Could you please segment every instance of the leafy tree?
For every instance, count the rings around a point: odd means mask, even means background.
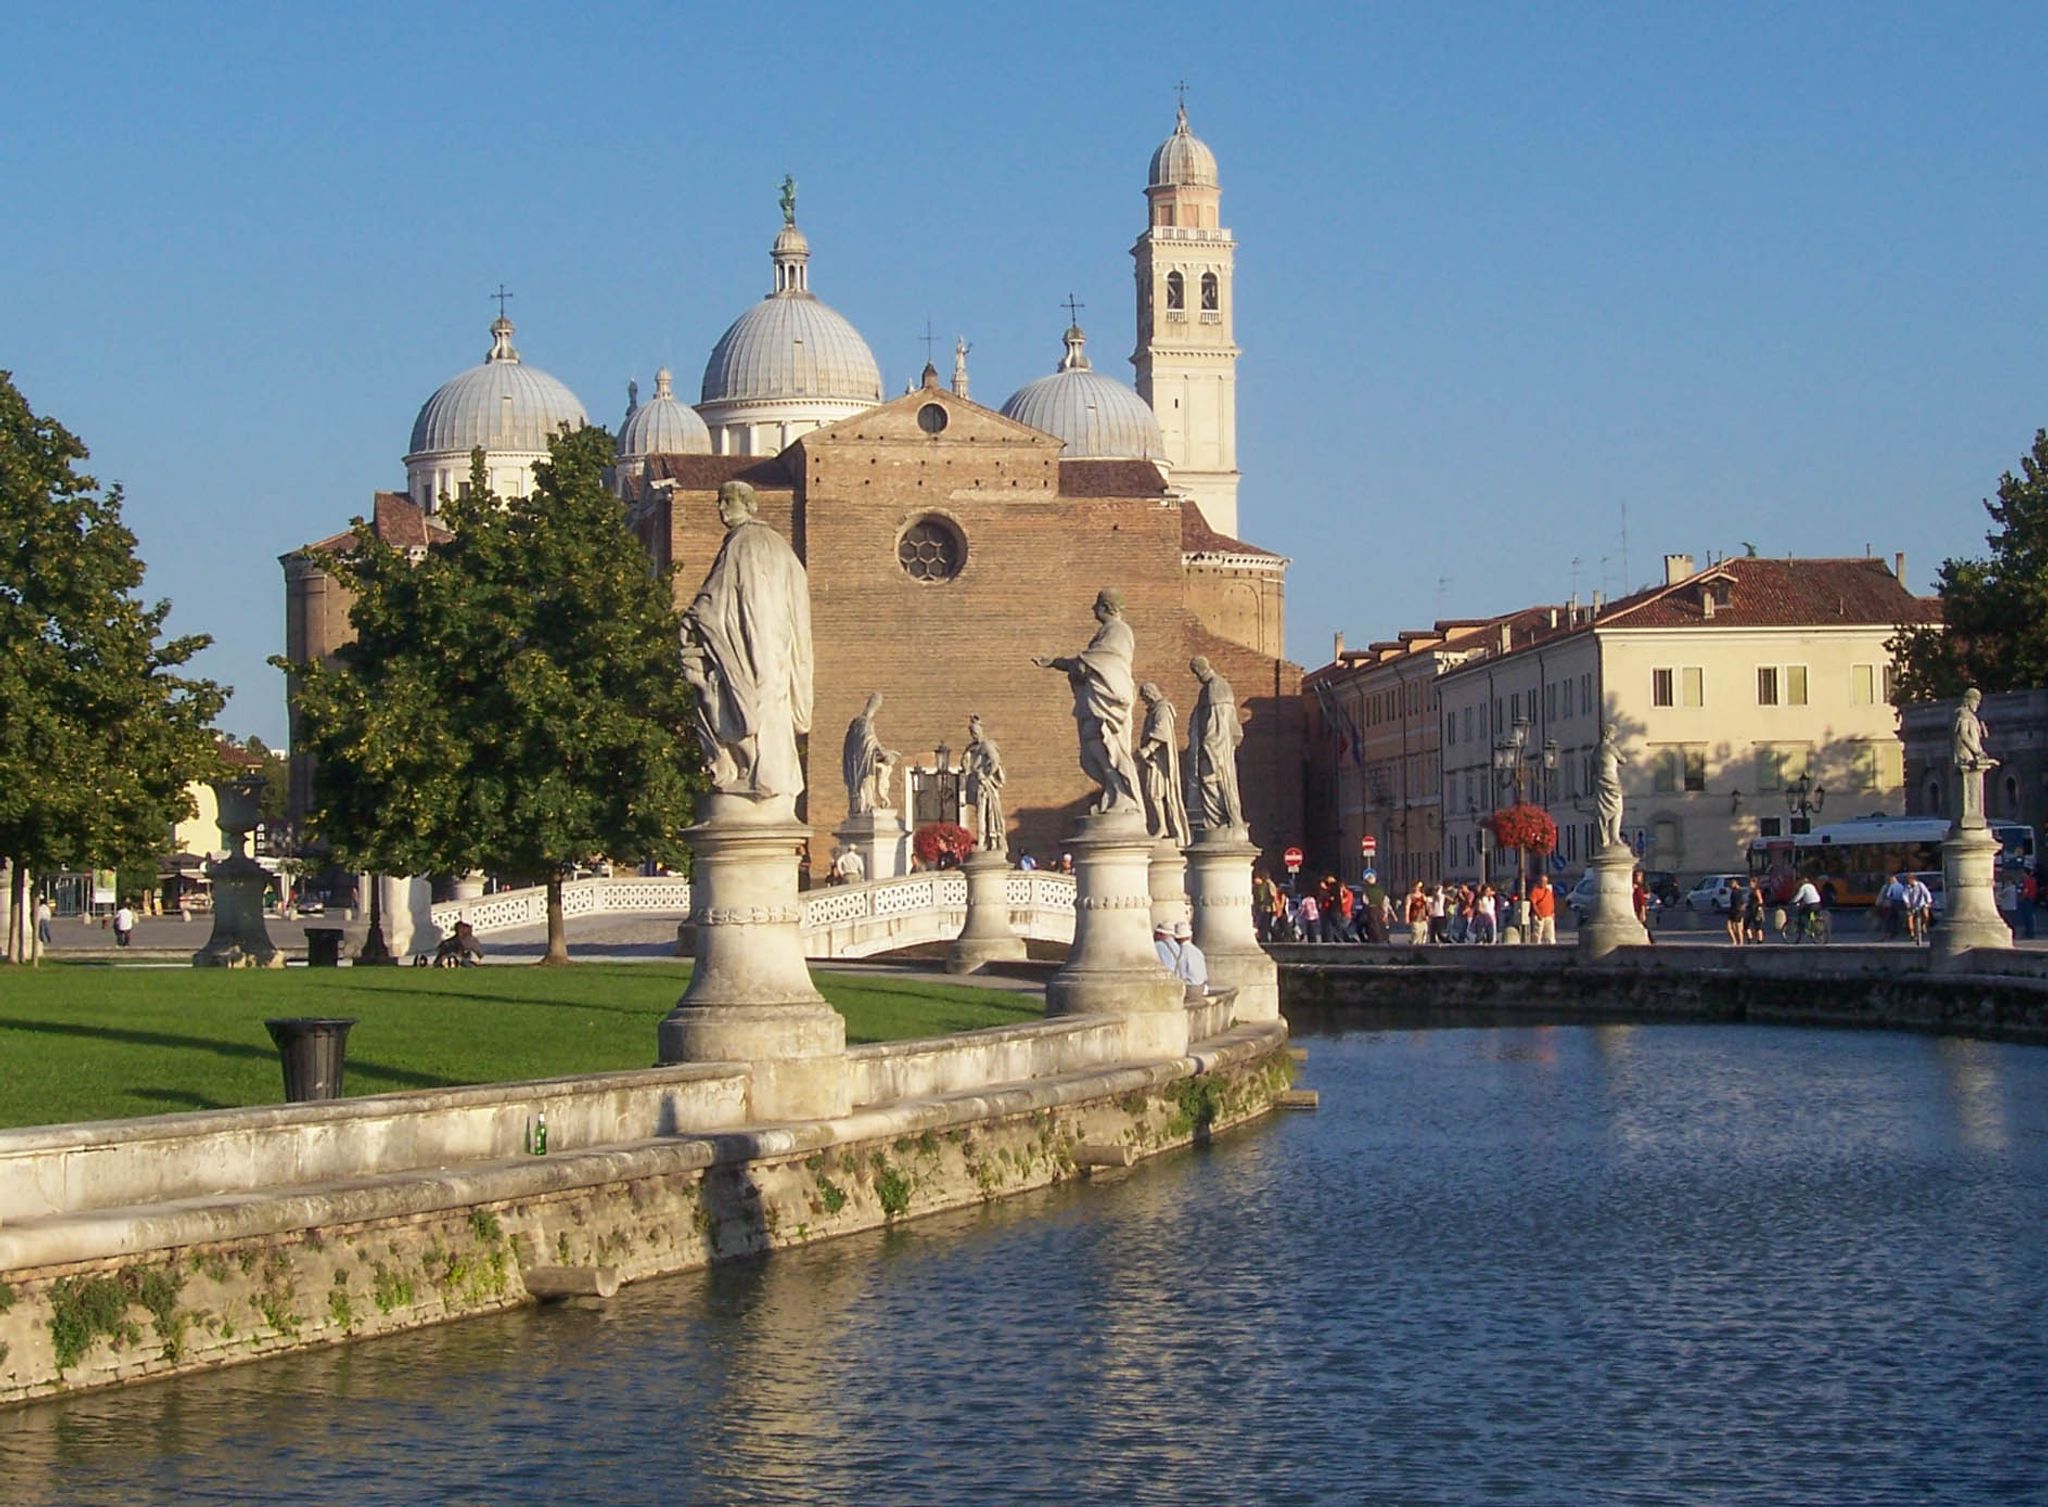
[[[680,837],[703,783],[689,697],[678,668],[679,619],[668,573],[653,571],[601,476],[613,450],[610,435],[593,427],[556,438],[530,498],[501,499],[490,493],[480,455],[474,459],[471,495],[443,504],[452,535],[416,558],[390,548],[358,519],[353,553],[322,562],[357,597],[350,617],[357,636],[330,667],[274,661],[297,677],[305,749],[316,761],[310,826],[344,864],[389,873],[466,872],[483,868],[547,883],[548,962],[568,961],[560,890],[565,870],[603,855],[681,861]]]
[[[144,575],[134,535],[122,522],[120,488],[100,492],[96,481],[76,468],[89,455],[85,446],[56,420],[34,414],[6,371],[0,373],[0,860],[13,862],[17,918],[26,910],[32,875],[66,867],[112,867],[152,858],[162,847],[170,824],[193,810],[185,786],[218,770],[211,724],[226,700],[220,685],[173,674],[211,641],[203,634],[160,640],[170,603],[146,604],[136,595]],[[6,955],[17,962],[32,953],[27,927],[18,924],[7,937]]]
[[[1997,528],[1986,537],[1992,553],[1989,559],[1944,561],[1937,590],[1943,603],[1944,625],[1903,625],[1887,645],[1895,660],[1893,701],[1897,704],[1956,696],[1973,685],[1987,693],[2048,685],[2048,430],[2039,430],[2017,476],[2008,471],[1999,482],[1997,500],[1984,503]]]

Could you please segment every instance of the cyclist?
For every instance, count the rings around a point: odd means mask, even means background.
[[[1915,874],[1910,877],[1905,889],[1904,901],[1911,940],[1916,944],[1927,943],[1933,902],[1932,892],[1922,878]]]
[[[1820,917],[1821,901],[1818,891],[1810,880],[1802,880],[1792,899],[1794,921],[1791,930],[1796,938],[1818,940],[1822,937]]]

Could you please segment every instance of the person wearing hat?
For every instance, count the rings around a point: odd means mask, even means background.
[[[1180,952],[1175,940],[1172,924],[1161,921],[1154,926],[1155,950],[1163,967],[1179,977],[1181,968]]]
[[[1173,926],[1173,936],[1179,960],[1174,970],[1177,976],[1192,989],[1207,993],[1208,976],[1205,957],[1193,940],[1191,926],[1183,920]]]

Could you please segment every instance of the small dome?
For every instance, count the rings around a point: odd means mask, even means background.
[[[1179,109],[1176,128],[1152,156],[1149,173],[1149,187],[1192,186],[1217,187],[1219,182],[1216,159],[1212,151],[1191,133],[1184,104]]]
[[[1066,352],[1056,373],[1027,384],[1002,405],[1001,414],[1065,441],[1064,459],[1122,458],[1164,460],[1166,452],[1157,417],[1134,389],[1093,371],[1084,349],[1085,336],[1076,324],[1065,333]]]
[[[663,368],[656,372],[654,397],[633,409],[622,426],[617,442],[617,457],[621,460],[666,454],[707,454],[713,451],[709,429],[697,413],[674,397],[670,370]]]
[[[443,384],[422,406],[412,430],[408,459],[425,454],[474,450],[546,453],[550,439],[565,423],[575,429],[587,425],[587,415],[579,400],[564,384],[540,369],[522,363],[512,343],[513,323],[501,315],[492,325],[493,345],[484,362],[463,372]]]

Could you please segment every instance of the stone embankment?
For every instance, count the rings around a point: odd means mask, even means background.
[[[1443,1025],[1478,1020],[1721,1020],[1897,1029],[2048,1044],[2048,954],[2010,949],[1981,949],[1966,955],[1959,968],[1936,970],[1927,949],[1877,945],[1727,947],[1667,942],[1619,949],[1597,963],[1583,963],[1571,946],[1395,947],[1296,945],[1270,949],[1280,965],[1282,1008],[1293,1025],[1355,1019],[1361,1010],[1389,1011]]]
[[[1228,1001],[1190,1007],[1185,1055],[1130,1061],[1121,1020],[1088,1016],[848,1051],[854,1112],[834,1120],[748,1125],[745,1072],[721,1063],[0,1133],[0,1404],[156,1377],[421,1326],[535,1301],[525,1281],[556,1292],[583,1270],[594,1290],[999,1198],[1188,1144],[1267,1112],[1292,1075],[1280,1021],[1231,1025]],[[546,1114],[548,1155],[527,1153],[529,1131]]]

